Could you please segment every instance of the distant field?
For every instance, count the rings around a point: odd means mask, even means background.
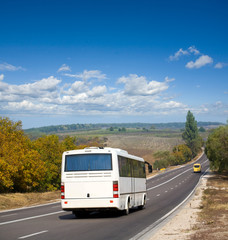
[[[67,131],[63,132],[54,132],[48,134],[54,134],[58,135],[60,139],[64,139],[67,136],[71,136],[76,137],[76,141],[77,145],[102,146],[112,147],[119,148],[123,149],[127,151],[131,154],[139,156],[144,158],[147,162],[154,163],[153,153],[157,151],[172,151],[173,147],[180,144],[184,143],[182,139],[182,133],[181,129],[150,129],[135,127],[137,128],[125,128],[122,132],[122,128],[114,127],[112,131],[108,128],[76,130]],[[37,131],[32,135],[30,131],[30,137],[34,139],[40,136],[40,132],[37,136]],[[201,133],[202,139],[206,139],[208,135],[208,131]],[[44,136],[48,133],[43,133]]]
[[[101,141],[103,146],[123,149],[127,151],[131,154],[136,155],[142,157],[147,161],[151,163],[154,161],[153,157],[153,153],[157,151],[166,151],[164,150],[172,151],[173,147],[176,145],[183,143],[181,135],[182,134],[180,130],[162,130],[144,131],[136,129],[127,129],[127,131],[123,133],[116,131],[111,132],[106,130],[93,130],[89,131],[77,132],[59,133],[58,135],[62,138],[66,136],[75,136],[78,141],[84,143],[86,142],[86,138],[89,142],[89,139],[98,137]]]
[[[127,151],[131,154],[136,155],[142,157],[147,161],[151,163],[154,161],[153,157],[153,153],[160,150],[160,151],[164,151],[166,150],[171,151],[175,145],[177,145],[183,143],[182,139],[181,138],[181,134],[177,135],[178,134],[174,134],[173,137],[169,136],[170,137],[159,137],[154,134],[150,133],[137,134],[127,134],[113,135],[107,136],[107,140],[108,139],[105,143],[108,147],[112,147],[119,148],[123,149]]]

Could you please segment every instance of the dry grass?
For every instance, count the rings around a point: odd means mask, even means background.
[[[213,240],[217,239],[221,240],[228,239],[228,176],[226,175],[216,174],[216,175],[208,179],[207,188],[208,189],[204,190],[202,203],[200,207],[201,211],[198,216],[197,231],[193,234],[192,234],[190,239],[193,240],[199,239],[206,240]]]
[[[46,203],[52,202],[58,200],[56,199],[60,199],[60,194],[59,190],[54,192],[34,193],[16,193],[4,194],[0,194],[0,211],[5,210],[23,207],[29,206]]]

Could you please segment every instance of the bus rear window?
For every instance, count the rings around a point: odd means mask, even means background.
[[[65,172],[72,171],[95,171],[108,170],[112,170],[112,165],[111,154],[79,154],[75,155],[67,155],[65,159]]]

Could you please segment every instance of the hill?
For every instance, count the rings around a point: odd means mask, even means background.
[[[35,136],[51,134],[63,133],[72,132],[79,132],[91,130],[102,130],[110,128],[117,129],[123,129],[121,128],[130,129],[134,129],[137,131],[141,129],[141,130],[162,129],[169,129],[173,130],[182,129],[186,126],[184,122],[174,122],[172,123],[108,123],[86,124],[81,124],[57,125],[47,126],[36,128],[25,129],[24,132],[29,135]],[[208,129],[217,127],[224,124],[217,122],[198,122],[198,127],[203,127]]]

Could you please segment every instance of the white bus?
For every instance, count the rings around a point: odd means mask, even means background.
[[[61,180],[61,205],[63,210],[72,211],[76,216],[81,217],[85,214],[92,211],[112,209],[123,210],[124,214],[129,214],[129,209],[135,207],[144,208],[146,201],[146,179],[145,164],[148,164],[148,168],[149,172],[152,172],[152,166],[142,158],[134,156],[123,150],[114,148],[103,148],[92,147],[79,150],[67,151],[63,153],[62,161]]]

